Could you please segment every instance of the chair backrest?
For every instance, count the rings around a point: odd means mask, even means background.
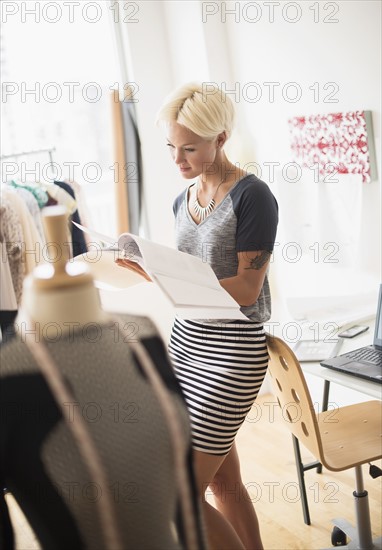
[[[284,341],[277,337],[267,334],[267,340],[268,352],[270,357],[268,370],[270,377],[273,391],[282,412],[282,418],[292,433],[316,458],[321,459],[322,455],[322,446],[316,414],[306,382],[298,360],[291,349]]]

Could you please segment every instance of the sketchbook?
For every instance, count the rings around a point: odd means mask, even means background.
[[[133,272],[144,280],[151,279],[169,299],[179,317],[190,319],[228,319],[249,320],[240,310],[240,306],[220,284],[211,266],[197,257],[157,243],[129,233],[123,233],[116,239],[111,238],[79,224],[71,222],[86,233],[108,245],[104,251],[119,250],[121,270],[125,267]]]

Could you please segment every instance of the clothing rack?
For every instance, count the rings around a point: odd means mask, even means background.
[[[46,153],[49,155],[50,163],[52,170],[54,169],[53,157],[53,153],[57,150],[54,146],[53,148],[46,148],[27,151],[12,154],[4,155],[0,156],[0,160],[15,158],[25,156],[35,155],[37,154]]]
[[[54,182],[25,185],[25,182],[10,181],[6,182],[1,181],[2,209],[0,222],[0,245],[3,262],[0,272],[0,293],[2,297],[0,307],[0,345],[14,336],[14,324],[21,298],[22,292],[23,279],[43,260],[41,254],[29,254],[25,251],[42,250],[46,241],[42,225],[41,210],[48,204],[59,204],[65,207],[68,215],[68,236],[71,256],[76,256],[87,252],[87,246],[83,233],[71,224],[70,220],[82,223],[73,187],[68,183],[54,179]],[[49,155],[51,169],[54,173],[53,154],[57,148],[53,147],[18,152],[12,154],[0,155],[0,160],[17,159],[24,156],[29,158],[38,154]]]

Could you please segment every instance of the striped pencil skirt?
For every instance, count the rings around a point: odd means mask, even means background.
[[[268,364],[268,355],[264,330],[262,325],[251,321],[236,321],[223,323],[205,324],[191,320],[176,318],[172,330],[169,346],[169,353],[172,360],[176,376],[183,390],[191,421],[193,449],[211,454],[224,455],[229,452],[237,432],[244,421],[255,400],[265,376]]]

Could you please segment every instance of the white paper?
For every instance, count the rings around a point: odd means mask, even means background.
[[[122,234],[118,241],[119,248],[124,251],[128,259],[134,260],[141,264],[149,274],[160,274],[169,276],[182,281],[187,281],[194,284],[213,289],[218,289],[220,293],[222,289],[210,265],[199,258],[172,248],[161,245],[140,237],[127,234]]]
[[[227,293],[221,293],[220,289],[207,288],[197,284],[167,276],[168,275],[155,274],[154,276],[158,284],[174,304],[179,307],[198,306],[202,305],[206,308],[211,307],[224,307],[236,309],[237,304],[233,298]]]
[[[95,286],[100,289],[105,290],[115,291],[128,288],[146,282],[146,279],[141,275],[116,264],[115,261],[120,255],[119,251],[107,249],[103,249],[78,255],[72,261],[86,264],[95,281]]]
[[[239,304],[223,289],[210,265],[199,258],[171,248],[125,232],[116,240],[74,223],[77,227],[102,241],[113,245],[117,242],[122,255],[128,259],[139,263],[170,300],[176,309],[178,315],[192,319],[248,319],[240,310]],[[110,277],[106,276],[107,283],[110,287]]]

